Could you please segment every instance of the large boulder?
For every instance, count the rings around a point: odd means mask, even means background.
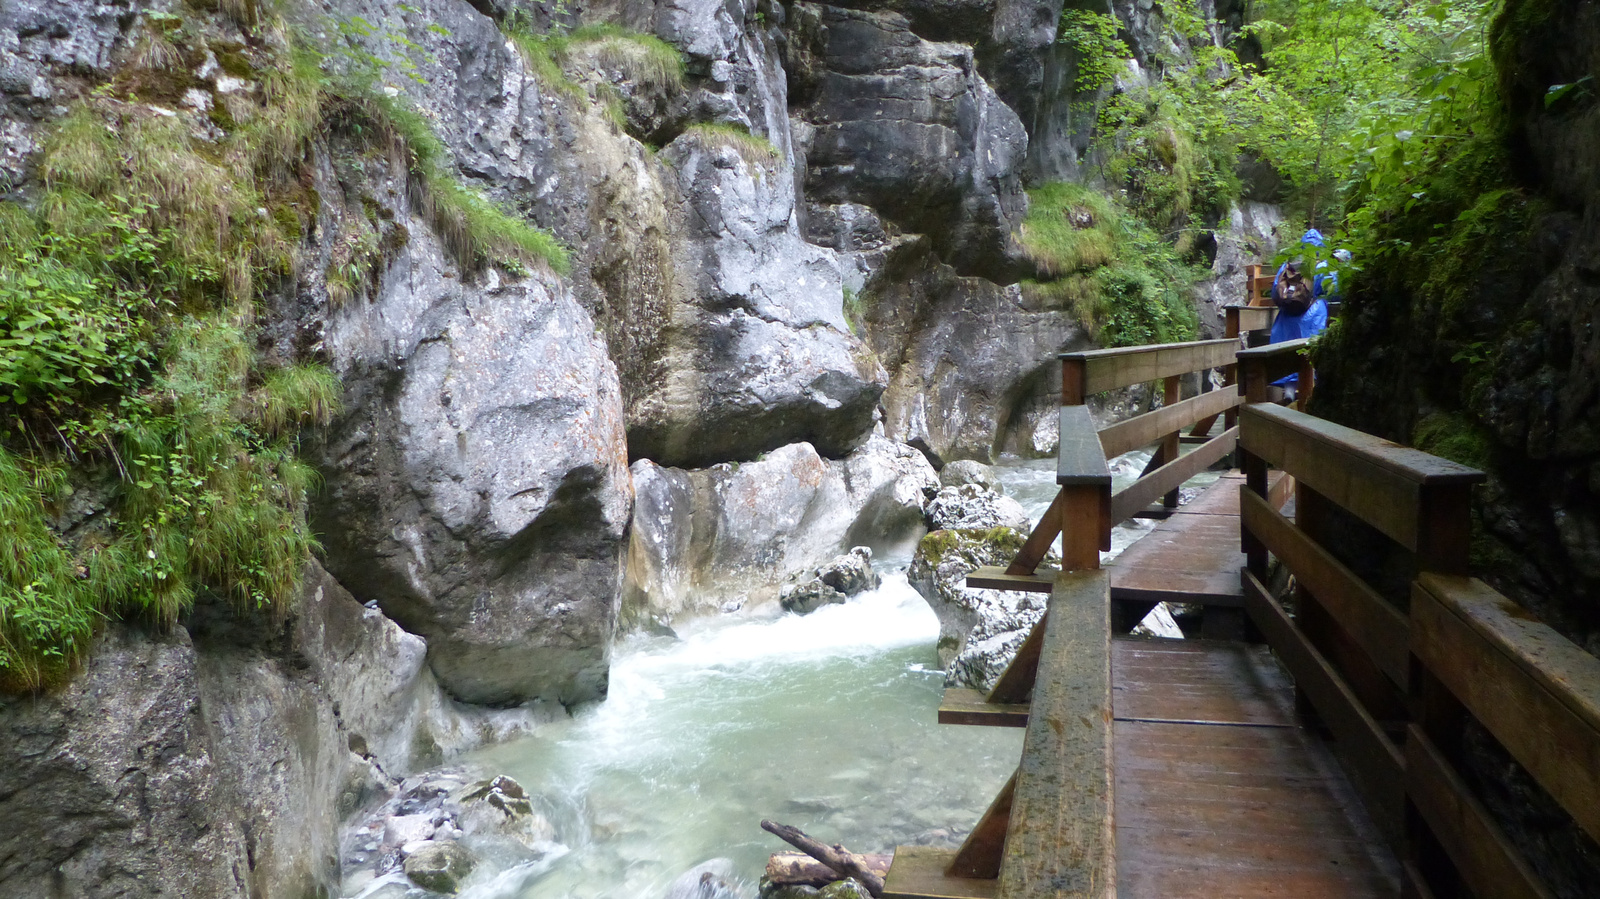
[[[968,686],[987,691],[991,689],[1047,606],[1044,596],[1028,592],[972,589],[964,585],[967,574],[981,566],[1008,566],[1025,542],[1026,534],[1006,527],[988,529],[942,530],[929,533],[919,544],[907,576],[910,583],[932,608],[940,622],[940,636],[937,646],[940,662],[946,669],[946,683],[950,686]],[[1058,558],[1049,558],[1047,564],[1058,564]]]
[[[846,460],[824,460],[809,443],[786,446],[755,462],[688,471],[662,467],[643,459],[632,467],[637,498],[624,595],[625,615],[633,621],[708,613],[728,604],[777,599],[781,584],[794,573],[817,567],[850,547],[861,545],[881,549],[914,539],[922,532],[922,506],[937,487],[937,475],[917,451],[876,436]]]
[[[540,698],[572,702],[604,695],[630,502],[621,401],[616,373],[593,321],[560,280],[536,275],[508,282],[492,270],[476,281],[457,268],[422,218],[396,199],[390,213],[409,231],[408,248],[387,267],[371,302],[349,302],[330,313],[322,343],[345,384],[346,412],[329,430],[321,454],[326,483],[313,508],[331,571],[362,600],[374,600],[407,630],[429,639],[429,664],[449,692],[468,702],[509,705]],[[338,183],[324,185],[327,196],[342,195]]]
[[[723,132],[691,130],[664,150],[661,158],[674,169],[689,229],[679,265],[697,300],[675,307],[672,335],[661,348],[662,379],[639,398],[630,416],[630,453],[670,465],[696,467],[731,459],[745,460],[787,444],[806,440],[830,458],[848,454],[867,437],[886,378],[873,356],[849,331],[843,313],[843,274],[835,252],[804,242],[795,223],[793,181],[776,149],[764,141]]]

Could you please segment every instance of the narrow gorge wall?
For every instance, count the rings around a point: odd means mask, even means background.
[[[318,48],[323,79],[373,73],[367,104],[411,110],[439,141],[449,178],[552,234],[568,249],[570,269],[474,257],[441,218],[417,167],[422,143],[369,121],[351,99],[329,100],[313,133],[293,151],[292,206],[257,211],[296,222],[292,269],[258,302],[251,330],[259,363],[325,363],[342,382],[342,410],[298,446],[322,476],[307,513],[323,549],[288,614],[240,613],[211,595],[167,628],[112,621],[65,687],[0,704],[0,894],[34,896],[314,896],[328,893],[337,880],[336,823],[400,775],[605,696],[611,643],[620,625],[772,599],[786,578],[858,543],[881,548],[921,533],[923,504],[939,486],[931,462],[1052,452],[1056,353],[1089,344],[1073,313],[1028,299],[1017,283],[1035,272],[1016,242],[1030,182],[1074,176],[1088,142],[1071,104],[1072,58],[1053,43],[1060,4],[683,0],[532,4],[493,0],[335,0],[321,5],[15,0],[0,7],[0,189],[8,203],[33,204],[40,195],[39,149],[74,104],[112,103],[129,121],[174,120],[200,154],[223,154],[239,98],[265,99],[298,46]],[[682,78],[652,74],[625,37],[575,41],[547,59],[507,35],[526,23],[567,29],[604,22],[666,41],[683,56]]]

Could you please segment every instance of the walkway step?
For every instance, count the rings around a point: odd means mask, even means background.
[[[999,879],[973,879],[949,877],[945,872],[957,854],[957,850],[918,846],[901,846],[896,848],[885,883],[882,899],[993,899],[999,894]]]

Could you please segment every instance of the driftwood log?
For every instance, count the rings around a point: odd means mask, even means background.
[[[788,852],[771,854],[766,867],[766,878],[775,885],[786,886],[823,886],[840,879],[841,875],[832,868],[803,853]],[[881,877],[886,875],[893,857],[889,854],[857,855],[866,868]]]
[[[810,837],[794,827],[763,820],[760,827],[779,837],[835,871],[841,878],[848,877],[856,879],[875,897],[881,896],[884,889],[884,877],[873,870],[866,862],[866,857],[853,854],[840,845],[828,846]]]

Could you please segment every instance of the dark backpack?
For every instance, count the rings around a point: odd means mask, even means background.
[[[1292,262],[1284,271],[1278,280],[1276,295],[1276,302],[1279,309],[1284,315],[1299,316],[1305,314],[1311,305],[1313,298],[1313,286]]]

